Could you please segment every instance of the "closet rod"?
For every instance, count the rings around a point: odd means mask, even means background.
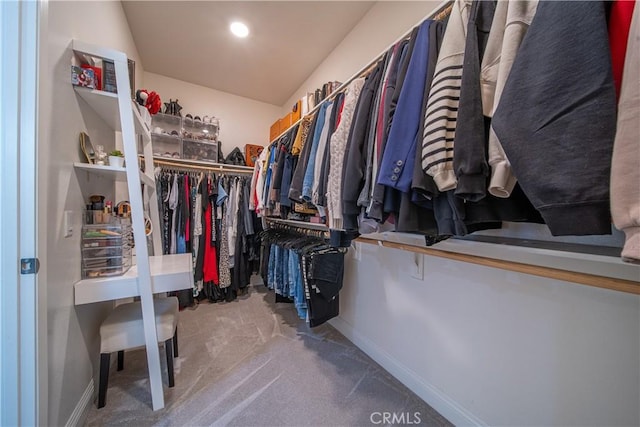
[[[517,262],[441,250],[434,248],[423,247],[407,244],[369,238],[360,236],[355,242],[370,244],[438,257],[521,273],[579,284],[633,294],[640,295],[640,282],[616,278],[577,272],[521,263]]]
[[[154,157],[154,165],[165,165],[172,168],[189,170],[212,171],[240,174],[253,174],[253,169],[248,167],[222,164],[212,164],[208,165],[198,164],[186,164],[178,160],[173,161],[167,160],[161,160]]]
[[[282,218],[265,217],[266,221],[273,224],[277,224],[285,226],[289,226],[306,229],[319,231],[327,233],[329,232],[329,228],[325,224],[321,224],[302,221],[280,219]]]
[[[434,18],[442,18],[451,7],[454,1],[450,0],[444,0],[431,12],[414,25],[410,30],[396,40],[366,65],[363,67],[322,100],[304,116],[299,119],[276,137],[271,140],[269,144],[270,144],[276,141],[301,122],[304,118],[309,116],[319,109],[322,104],[334,98],[339,93],[345,90],[346,87],[355,79],[367,74],[367,73],[384,55],[389,49],[399,42],[408,38],[413,30],[413,28],[419,25],[427,19]]]
[[[320,239],[328,239],[329,235],[325,227],[324,229],[310,228],[301,225],[296,222],[296,224],[292,224],[289,222],[283,222],[271,221],[267,230],[280,230],[291,231],[300,234],[313,237]]]

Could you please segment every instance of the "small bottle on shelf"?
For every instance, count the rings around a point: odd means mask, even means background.
[[[104,150],[104,147],[101,145],[97,145],[96,148],[96,155],[95,153],[96,159],[96,164],[99,165],[105,165],[106,157],[107,159],[107,154]]]

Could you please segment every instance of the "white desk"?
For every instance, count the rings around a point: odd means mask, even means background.
[[[76,282],[74,286],[75,296],[75,305],[79,305],[139,296],[137,266],[133,265],[123,276],[85,279]],[[183,254],[156,256],[149,257],[152,287],[153,294],[193,288],[192,254]]]

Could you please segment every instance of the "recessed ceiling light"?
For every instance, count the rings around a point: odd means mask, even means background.
[[[239,22],[235,21],[237,22],[233,22],[230,26],[230,30],[234,35],[238,37],[243,38],[247,37],[249,33],[249,29],[248,28],[244,23]]]

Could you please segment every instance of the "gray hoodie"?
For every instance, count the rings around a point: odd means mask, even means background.
[[[500,1],[497,5],[482,64],[480,80],[481,84],[484,116],[492,117],[496,106],[499,102],[517,52],[536,12],[538,0],[516,0],[512,1]],[[488,146],[488,161],[491,168],[491,180],[489,186],[489,192],[495,196],[505,198],[510,196],[516,183],[516,178],[513,173],[508,159],[494,131],[490,130]]]

